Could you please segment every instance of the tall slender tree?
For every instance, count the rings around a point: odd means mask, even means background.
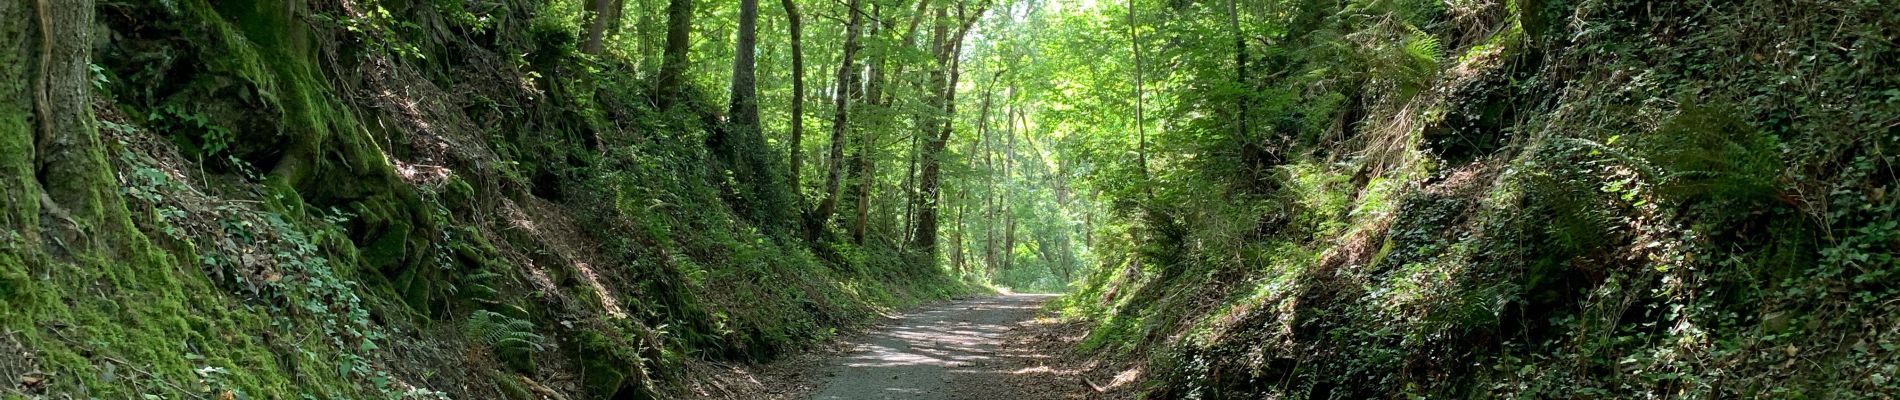
[[[861,244],[865,242],[868,223],[870,216],[872,186],[876,179],[877,142],[879,129],[860,129],[861,138],[854,154],[850,160],[851,170],[848,175],[855,180],[852,197],[855,211],[849,220],[848,235],[853,243]],[[881,102],[884,64],[889,57],[884,52],[877,52],[867,62],[868,76],[859,93],[858,103],[871,106],[873,110],[882,110],[885,104]],[[882,8],[874,4],[869,19],[873,22],[865,36],[878,43],[889,28],[888,24],[882,22]],[[872,115],[876,121],[884,120],[883,113],[874,111]]]
[[[940,200],[942,157],[952,132],[953,119],[948,117],[956,114],[956,89],[960,74],[960,56],[963,39],[984,11],[982,7],[977,8],[973,14],[963,3],[957,5],[957,31],[953,37],[945,38],[945,7],[938,8],[939,25],[934,34],[938,49],[936,69],[932,74],[932,94],[937,95],[936,108],[942,111],[925,126],[925,142],[919,160],[920,165],[917,221],[913,241],[917,248],[933,258],[937,252],[938,211]]]
[[[1145,131],[1145,122],[1143,113],[1144,93],[1144,82],[1141,44],[1137,22],[1137,0],[1129,0],[1127,15],[1127,26],[1132,56],[1132,68],[1134,81],[1133,94],[1135,130],[1137,134],[1137,160],[1141,175],[1145,180],[1148,176],[1147,143]]]
[[[802,40],[802,20],[795,0],[779,0],[787,15],[789,28],[791,75],[790,133],[789,154],[790,152],[789,171],[790,186],[794,193],[802,193],[803,147],[805,84],[804,77],[805,73]],[[803,203],[801,194],[799,203]]]
[[[822,232],[837,208],[848,126],[849,106],[849,94],[856,85],[856,54],[861,48],[859,38],[863,17],[860,7],[863,0],[850,0],[847,4],[847,21],[840,66],[837,72],[836,90],[833,94],[833,114],[828,157],[828,172],[824,189],[824,197],[807,222],[807,237],[815,238]]]
[[[1227,8],[1230,27],[1233,35],[1235,71],[1234,83],[1237,87],[1235,103],[1235,132],[1237,139],[1246,140],[1250,132],[1248,112],[1251,107],[1250,103],[1250,96],[1246,81],[1248,73],[1245,34],[1240,23],[1238,9],[1236,0],[1227,0]]]
[[[908,135],[907,163],[904,179],[901,185],[904,195],[902,206],[904,214],[901,229],[904,242],[908,243],[911,239],[911,234],[915,220],[915,210],[912,206],[915,202],[916,192],[914,183],[916,176],[916,160],[918,145],[920,141],[919,135]],[[902,38],[901,46],[906,49],[915,48],[917,31],[924,18],[933,13],[929,12],[933,0],[920,0],[912,14]],[[899,63],[896,68],[894,76],[904,76],[909,63]],[[924,117],[915,117],[920,122]],[[929,110],[923,112],[935,112]]]

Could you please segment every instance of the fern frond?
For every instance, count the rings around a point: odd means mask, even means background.
[[[546,338],[533,332],[535,328],[532,322],[485,310],[476,310],[470,316],[465,326],[465,333],[472,340],[498,349],[513,348],[531,348],[542,351],[545,347],[540,343]]]

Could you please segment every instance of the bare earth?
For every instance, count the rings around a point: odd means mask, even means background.
[[[901,317],[889,326],[854,340],[852,350],[829,362],[812,400],[900,399],[1016,399],[1067,398],[1082,386],[1057,384],[1053,376],[1037,374],[1049,382],[1023,382],[1024,376],[1036,373],[1041,360],[1051,357],[1037,349],[1019,348],[1005,344],[1013,332],[1022,328],[1038,315],[1041,304],[1052,296],[1013,294],[950,303],[924,308]]]

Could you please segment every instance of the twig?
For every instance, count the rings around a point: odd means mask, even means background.
[[[101,357],[108,361],[123,365],[127,368],[148,377],[159,378],[159,375],[153,374],[148,371],[139,368],[133,364],[117,358],[108,356]],[[179,392],[187,394],[193,398],[204,399],[205,397],[181,387],[167,380],[161,379],[153,379],[161,384]]]

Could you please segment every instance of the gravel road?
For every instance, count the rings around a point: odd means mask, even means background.
[[[1012,330],[1036,316],[1041,304],[1054,297],[1042,295],[1011,294],[949,303],[924,308],[906,315],[891,325],[856,340],[850,352],[829,362],[819,390],[812,398],[818,400],[935,399],[1015,399],[1041,397],[1013,382],[1021,379],[1010,379],[1026,359],[1042,356],[1004,348],[1004,338]]]

